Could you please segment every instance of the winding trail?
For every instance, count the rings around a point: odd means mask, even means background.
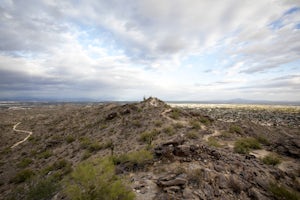
[[[173,123],[180,123],[184,125],[188,125],[188,122],[186,120],[178,119],[174,119],[168,116],[167,113],[169,113],[173,110],[171,109],[168,109],[164,110],[161,114],[163,117],[167,119]]]
[[[19,132],[28,133],[28,136],[27,136],[22,140],[16,143],[12,146],[10,147],[13,148],[14,148],[26,141],[32,134],[32,132],[31,131],[21,130],[16,129],[16,127],[20,124],[22,123],[20,122],[19,122],[13,126],[13,131]]]
[[[204,141],[208,141],[209,137],[216,137],[222,134],[221,133],[219,130],[214,130],[214,132],[212,134],[204,135],[203,139]]]

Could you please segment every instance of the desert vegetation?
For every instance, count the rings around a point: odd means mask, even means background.
[[[299,133],[300,121],[298,117],[300,112],[281,109],[242,107],[224,108],[220,107],[192,108],[171,107],[158,99],[150,98],[142,102],[129,104],[67,104],[31,106],[25,109],[0,109],[0,144],[0,199],[105,199],[109,200],[120,199],[135,199],[140,200],[163,199],[299,199],[299,155],[300,142]],[[17,129],[34,132],[30,138],[18,146],[11,148],[12,145],[23,139],[26,135],[14,131],[13,126],[18,122],[22,122]]]

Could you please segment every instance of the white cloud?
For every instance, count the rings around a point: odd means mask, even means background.
[[[91,96],[97,96],[96,93],[104,93],[111,97],[120,98],[135,98],[145,92],[158,94],[168,98],[175,98],[177,94],[186,94],[186,98],[199,98],[205,92],[212,98],[216,98],[215,92],[230,97],[230,87],[241,88],[234,93],[243,95],[241,86],[252,86],[247,76],[261,72],[270,73],[272,78],[278,76],[269,72],[292,62],[300,61],[300,29],[294,28],[300,24],[300,13],[299,9],[289,13],[287,11],[299,5],[298,1],[265,0],[261,1],[240,1],[170,0],[160,1],[156,0],[126,1],[94,1],[90,0],[77,2],[45,0],[41,1],[14,1],[5,0],[0,3],[0,70],[11,78],[2,80],[3,93],[9,91],[9,79],[21,89],[21,84],[12,79],[20,79],[28,90],[35,91],[34,85],[46,85],[53,88],[58,87],[69,91],[68,95],[77,95],[79,90]],[[179,83],[175,81],[181,77],[167,77],[167,73],[173,74],[172,70],[185,68],[192,71],[193,65],[210,68],[209,73],[199,74],[199,77],[213,74],[210,81],[189,80]],[[217,52],[221,54],[218,67],[206,66],[202,63],[183,63],[191,57],[203,56],[206,52]],[[286,85],[286,91],[296,89],[295,84],[299,79],[289,77],[289,81],[276,83]],[[41,87],[36,87],[43,95],[47,94],[46,90]],[[270,79],[270,85],[276,86],[275,81]],[[191,82],[198,83],[203,86],[190,85]],[[194,70],[196,74],[202,70]]]

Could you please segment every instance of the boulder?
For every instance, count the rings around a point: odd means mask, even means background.
[[[187,157],[191,155],[190,146],[186,145],[178,145],[174,150],[174,155],[181,157]]]
[[[118,113],[117,112],[113,112],[109,114],[108,114],[106,118],[106,120],[111,120],[117,117],[118,115]]]
[[[187,180],[186,179],[177,177],[178,178],[175,178],[171,180],[164,181],[160,180],[158,180],[157,184],[161,187],[177,186],[184,186],[187,182]]]

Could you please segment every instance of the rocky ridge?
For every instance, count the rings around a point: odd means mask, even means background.
[[[29,183],[25,181],[18,183],[12,181],[15,175],[21,171],[20,160],[32,159],[26,167],[38,175],[48,167],[53,165],[64,158],[74,168],[80,163],[86,160],[112,155],[116,156],[144,149],[152,153],[153,158],[142,165],[128,162],[116,162],[117,175],[126,177],[129,181],[129,187],[136,193],[136,199],[285,199],[272,191],[272,187],[282,187],[294,194],[296,198],[300,190],[299,135],[298,113],[294,120],[296,126],[290,126],[285,123],[274,126],[265,126],[254,122],[245,117],[241,117],[235,122],[219,121],[216,116],[202,110],[173,108],[156,98],[149,98],[139,103],[120,105],[116,104],[94,105],[70,105],[40,106],[24,110],[1,110],[0,115],[1,122],[0,127],[1,132],[0,185],[1,199],[11,198],[11,194],[16,194],[15,188],[27,188]],[[268,138],[261,143],[261,148],[267,152],[278,154],[282,159],[282,163],[274,166],[265,164],[259,156],[250,153],[242,154],[236,153],[232,145],[238,140],[245,137],[258,138]],[[20,129],[33,131],[30,139],[14,149],[8,149],[11,145],[22,139],[23,135],[17,135],[12,129],[16,122],[21,122]],[[67,199],[62,190],[58,190],[50,197],[54,199]],[[60,171],[62,169],[51,169],[44,177]],[[215,136],[211,136],[216,130],[222,134]],[[61,178],[67,177],[69,173],[63,173]],[[208,142],[202,138],[208,137]],[[243,111],[249,113],[252,111]]]

